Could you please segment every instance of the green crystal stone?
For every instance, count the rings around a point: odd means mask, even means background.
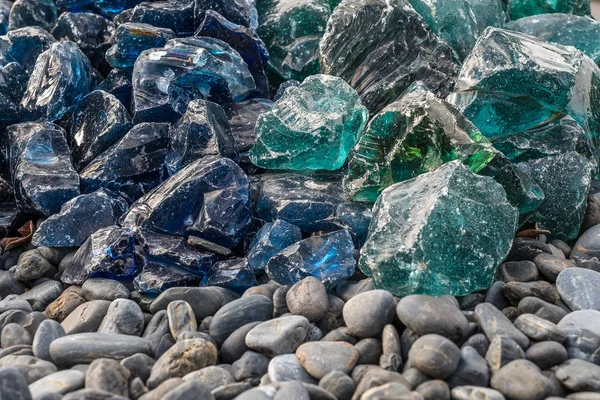
[[[595,141],[600,131],[600,69],[589,57],[574,48],[551,44],[528,35],[496,28],[487,28],[464,63],[453,92],[447,99],[478,127],[482,134],[493,140],[531,129],[549,122],[567,113],[583,127],[590,141]]]
[[[451,47],[431,31],[427,24],[406,0],[344,0],[334,10],[328,22],[326,31],[320,43],[321,72],[341,77],[355,88],[366,107],[374,114],[398,99],[413,82],[421,80],[436,94],[445,97],[453,86],[460,65]]]
[[[460,296],[489,288],[493,282],[496,269],[509,252],[517,225],[518,213],[508,202],[503,188],[491,178],[477,175],[459,161],[451,161],[433,172],[421,175],[414,179],[393,185],[382,192],[373,209],[373,216],[365,245],[361,248],[359,266],[363,272],[373,277],[376,287],[387,290],[398,296],[416,294]]]
[[[284,80],[293,79],[301,81],[307,77],[319,73],[320,69],[318,54],[319,40],[324,33],[332,9],[328,0],[258,0],[257,5],[259,24],[258,34],[265,43],[269,52],[269,68]]]
[[[510,14],[513,20],[516,20],[520,18],[542,14],[553,13],[561,13],[579,15],[583,16],[591,14],[590,0],[510,0]]]
[[[274,103],[271,110],[261,114],[254,129],[258,140],[250,152],[250,160],[257,166],[270,169],[297,170],[336,170],[343,166],[348,155],[358,140],[368,120],[368,112],[355,91],[340,78],[326,75],[316,75],[306,79],[300,86],[288,88],[280,99]]]
[[[568,241],[577,238],[587,206],[587,196],[591,183],[591,164],[586,158],[575,152],[566,152],[568,153],[545,157],[540,159],[519,163],[519,167],[533,178],[545,193],[545,200],[530,220],[538,222],[540,228],[550,230],[549,238]]]
[[[496,27],[502,26],[511,19],[508,14],[508,1],[502,0],[470,0],[471,9],[476,16],[479,34],[483,33],[486,28],[491,26]]]
[[[350,156],[347,171],[344,178],[344,189],[347,196],[355,201],[374,202],[382,190],[395,183],[404,181],[437,169],[444,164],[453,160],[459,160],[468,165],[473,172],[492,177],[505,188],[509,201],[518,208],[521,215],[521,222],[525,222],[543,200],[541,189],[525,174],[518,169],[504,156],[480,133],[476,127],[451,105],[435,96],[422,83],[418,82],[411,86],[400,100],[386,107],[373,118]]]
[[[542,14],[524,18],[508,23],[505,28],[537,37],[545,41],[567,46],[572,46],[583,52],[593,60],[596,64],[600,63],[600,23],[589,17],[566,14]]]

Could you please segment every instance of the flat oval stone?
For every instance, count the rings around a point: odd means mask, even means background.
[[[505,397],[499,392],[493,389],[486,388],[473,386],[460,386],[452,389],[451,394],[453,400],[505,400]]]
[[[1,370],[0,371],[0,396],[2,399],[13,400],[33,400],[28,387],[28,383],[24,374],[16,368],[6,368]]]
[[[121,396],[128,396],[129,392],[129,382],[130,374],[128,370],[117,361],[109,359],[95,359],[89,366],[85,374],[85,387],[89,389],[94,389],[101,390]]]
[[[45,313],[49,319],[50,318],[60,322],[64,321],[68,315],[74,311],[77,307],[86,302],[86,300],[80,295],[81,291],[73,289],[71,290],[74,286],[72,286],[66,290],[55,300],[46,307]]]
[[[502,336],[497,336],[491,341],[485,357],[490,367],[493,372],[497,371],[505,365],[517,359],[521,359],[525,357],[525,354],[519,345],[510,338]]]
[[[295,315],[301,315],[307,318],[312,322],[318,321],[326,315],[328,307],[328,299],[326,289],[323,283],[314,277],[307,277],[292,286],[286,295],[286,303],[291,313]]]
[[[469,328],[467,319],[461,311],[455,304],[444,297],[436,297],[421,295],[411,295],[402,298],[399,302],[396,309],[398,317],[402,323],[414,332],[421,336],[428,334],[437,334],[446,337],[451,340],[457,342],[466,337]]]
[[[177,343],[163,354],[157,361],[153,367],[147,383],[148,389],[153,389],[169,378],[182,377],[191,372],[215,364],[217,360],[217,348],[209,341],[202,339],[192,339],[182,341]]]
[[[268,375],[271,382],[299,381],[309,383],[315,383],[316,381],[300,364],[296,355],[294,354],[285,354],[274,357],[269,363],[268,368]]]
[[[246,344],[245,339],[249,331],[262,322],[260,321],[255,321],[247,324],[235,330],[223,343],[220,349],[220,355],[221,361],[228,363],[232,363],[238,359],[249,349]]]
[[[244,353],[241,358],[233,363],[231,367],[233,377],[238,381],[242,381],[248,379],[258,379],[263,376],[268,372],[268,365],[270,361],[269,357],[259,353],[249,350]]]
[[[568,359],[568,353],[564,346],[554,341],[545,341],[534,344],[530,347],[525,354],[526,358],[531,361],[543,370],[547,370],[557,365],[562,363]]]
[[[26,378],[28,385],[48,375],[55,373],[58,369],[53,363],[46,361],[27,355],[8,355],[0,359],[0,368],[11,368],[18,369]]]
[[[559,274],[565,269],[577,266],[573,260],[567,260],[545,253],[541,253],[534,258],[533,261],[539,271],[541,275],[551,282],[555,282]]]
[[[380,334],[386,324],[391,323],[394,317],[395,303],[392,295],[388,291],[382,290],[374,290],[358,294],[349,300],[343,307],[343,317],[350,333],[360,338],[374,337]]]
[[[556,376],[563,386],[572,391],[577,392],[591,391],[595,392],[600,391],[600,366],[583,360],[575,359],[571,359],[560,365],[556,370]]]
[[[183,377],[183,380],[186,381],[192,380],[197,381],[209,388],[209,390],[213,390],[221,386],[236,382],[235,380],[230,372],[224,368],[217,366],[209,366],[200,370],[189,373]]]
[[[0,334],[0,347],[7,348],[18,345],[32,345],[32,338],[30,334],[20,325],[16,323],[11,323],[6,325],[5,325]]]
[[[300,316],[284,316],[268,321],[263,322],[250,330],[246,336],[245,340],[246,344],[249,348],[265,354],[272,357],[284,354],[294,353],[298,347],[303,343],[307,336],[310,324],[307,318]]]
[[[22,294],[21,297],[30,303],[34,311],[44,311],[49,304],[61,295],[63,290],[60,282],[53,280],[49,280],[34,287],[32,289]]]
[[[474,314],[475,319],[485,333],[489,340],[493,340],[497,336],[505,336],[510,338],[516,342],[521,348],[526,349],[529,345],[529,340],[526,335],[513,326],[510,320],[503,315],[502,312],[495,307],[487,303],[482,303],[476,306]]]
[[[30,304],[20,296],[15,294],[11,294],[3,298],[0,302],[0,315],[6,311],[11,310],[21,310],[27,312],[32,312],[33,310]]]
[[[357,362],[359,355],[354,346],[345,342],[309,342],[300,346],[296,351],[296,355],[303,368],[312,376],[318,379],[322,378],[330,372],[334,370],[342,371],[347,374],[353,369]]]
[[[251,322],[271,320],[273,312],[273,302],[268,298],[261,295],[252,295],[235,300],[227,304],[216,312],[210,325],[209,333],[219,345],[223,343],[228,336],[240,327]]]
[[[202,320],[208,316],[212,316],[223,306],[229,302],[235,300],[238,296],[229,290],[218,287],[177,287],[168,289],[159,295],[152,303],[150,307],[150,312],[155,313],[161,310],[166,310],[170,302],[176,300],[182,300],[188,302],[192,307],[196,316],[197,322]]]
[[[111,301],[121,298],[126,299],[130,298],[130,291],[120,282],[113,279],[97,278],[90,278],[84,282],[81,288],[82,295],[87,301],[96,300],[104,300]]]
[[[319,381],[319,386],[335,396],[336,398],[341,399],[347,399],[351,398],[355,390],[355,386],[354,382],[352,378],[340,371],[332,371],[324,377]]]
[[[200,382],[196,381],[185,381],[185,382],[173,389],[163,396],[161,400],[185,400],[195,398],[199,399],[214,400],[214,397],[211,393],[210,389],[205,385]]]
[[[459,349],[454,343],[440,335],[434,334],[429,334],[421,337],[414,342],[409,351],[408,356],[408,363],[434,379],[445,379],[451,376],[456,370],[459,364],[461,354]]]
[[[98,332],[103,333],[108,333],[141,336],[144,325],[144,316],[138,304],[131,300],[125,299],[118,299],[113,301],[107,311],[106,315],[102,321],[98,329]]]
[[[533,262],[529,261],[513,261],[511,262],[506,262],[500,265],[497,272],[498,276],[505,282],[515,281],[520,282],[526,282],[538,280],[538,270]]]
[[[600,311],[592,310],[579,310],[568,314],[563,318],[560,321],[557,325],[560,328],[565,330],[571,327],[588,330],[599,336],[600,336]]]
[[[556,324],[569,313],[562,308],[535,297],[527,297],[519,301],[518,308],[521,313],[533,314]]]
[[[61,324],[67,334],[70,335],[78,333],[91,332],[96,332],[103,320],[111,303],[105,300],[94,300],[82,304],[78,307],[63,320]]]
[[[47,396],[49,394],[65,394],[81,388],[84,386],[84,374],[76,370],[70,369],[57,372],[46,376],[29,385],[29,389],[33,398],[36,399]]]
[[[62,398],[62,400],[127,400],[128,397],[119,396],[114,394],[111,394],[101,390],[84,388],[73,392],[69,393]]]
[[[581,268],[569,268],[562,271],[558,276],[556,282],[556,286],[562,300],[573,310],[593,310],[600,311],[600,294],[597,290],[600,284],[600,273],[592,270]]]
[[[15,278],[20,281],[26,282],[41,278],[49,271],[53,268],[52,264],[43,257],[37,249],[24,252],[19,258],[18,263],[14,271]]]
[[[59,338],[52,342],[50,346],[50,355],[53,361],[58,365],[66,367],[72,366],[78,364],[88,364],[98,358],[106,358],[118,360],[125,358],[137,353],[152,354],[151,343],[145,339],[128,335],[100,333],[80,333]]]
[[[510,399],[521,400],[545,400],[552,392],[553,386],[551,381],[541,373],[541,370],[534,364],[527,360],[515,360],[503,367],[493,375],[490,385]]]
[[[535,341],[544,341],[549,340],[561,343],[565,341],[567,334],[561,329],[551,322],[531,314],[521,314],[515,321],[514,326]]]
[[[55,340],[66,335],[66,334],[63,328],[58,322],[48,319],[41,322],[33,339],[33,343],[32,347],[33,353],[37,358],[48,361],[52,361],[49,351],[50,344]]]
[[[464,346],[460,351],[460,360],[457,368],[453,375],[446,382],[450,387],[470,385],[483,387],[488,386],[490,377],[490,370],[486,360],[473,348],[469,346]],[[448,390],[448,398],[450,394]]]
[[[198,327],[193,308],[185,301],[180,300],[178,301],[174,301],[169,304],[167,308],[167,315],[171,334],[174,338],[178,338],[181,333],[186,332],[196,332]]]

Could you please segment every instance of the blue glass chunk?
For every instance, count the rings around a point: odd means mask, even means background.
[[[335,212],[334,220],[338,226],[349,231],[357,248],[361,248],[367,238],[368,230],[372,217],[372,204],[362,203],[347,202],[339,205]]]
[[[292,285],[309,276],[315,277],[328,286],[330,286],[347,279],[354,274],[356,265],[354,254],[355,250],[350,233],[344,229],[318,236],[314,236],[296,243],[281,251],[270,259],[266,267],[266,272],[271,279],[283,285]]]
[[[0,38],[0,57],[4,63],[17,62],[30,74],[33,69],[40,54],[49,49],[50,45],[56,41],[53,36],[43,29],[38,27],[26,27],[10,31],[5,38]]]
[[[106,52],[106,60],[115,68],[132,69],[139,55],[145,50],[162,47],[166,44],[168,40],[174,38],[175,34],[171,29],[163,28],[159,28],[148,24],[140,23],[123,23],[117,27],[115,35],[115,44]]]
[[[101,189],[95,192],[78,196],[63,204],[60,213],[52,215],[41,224],[34,234],[32,241],[34,246],[60,247],[80,247],[93,232],[105,227],[115,225],[120,217],[126,212],[128,205],[124,199],[105,189]]]
[[[71,164],[70,152],[65,135],[65,131],[58,126],[51,123],[24,123],[12,125],[8,129],[8,134],[10,145],[10,169],[18,206],[24,213],[41,214],[48,216],[59,212],[63,204],[69,200],[79,195],[79,177]]]
[[[207,272],[217,260],[217,256],[209,252],[199,250],[187,244],[186,239],[181,236],[158,234],[147,231],[140,231],[137,236],[142,243],[145,253],[158,260],[174,263],[180,267],[197,274],[203,274]]]
[[[273,223],[265,223],[261,229],[256,234],[250,244],[247,255],[248,263],[256,273],[263,272],[269,259],[282,250],[298,241],[302,240],[302,232],[298,227],[283,220],[278,220]]]
[[[97,87],[96,89],[105,91],[115,96],[125,106],[128,111],[131,111],[132,95],[131,73],[124,71],[113,69]]]
[[[249,288],[258,285],[255,275],[246,258],[233,259],[222,261],[215,264],[202,279],[200,286],[219,286],[233,291],[241,295]]]
[[[255,127],[258,119],[261,114],[271,109],[273,102],[267,99],[262,99],[256,98],[237,103],[228,103],[223,106],[228,119],[230,128],[236,143],[238,153],[248,152],[256,142]]]
[[[157,27],[170,29],[179,37],[184,37],[191,36],[194,32],[195,28],[194,21],[194,4],[193,0],[169,0],[165,1],[144,2],[137,5],[125,15],[121,13],[121,18],[120,22],[131,22],[148,24]]]
[[[52,43],[49,49],[43,52],[38,58],[28,83],[27,89],[23,97],[21,104],[27,109],[38,114],[43,118],[49,121],[54,121],[59,119],[74,108],[81,98],[89,92],[91,81],[91,67],[89,61],[76,44],[69,41]]]
[[[256,2],[252,0],[195,0],[195,22],[198,27],[201,24],[208,10],[212,10],[218,13],[228,20],[235,24],[244,26],[256,30],[258,27],[258,17],[255,5]]]
[[[18,122],[23,119],[26,115],[23,108],[19,102],[26,88],[26,84],[29,77],[26,71],[16,62],[12,62],[0,68],[0,122],[8,124]]]
[[[83,192],[91,192],[103,187],[114,191],[133,202],[159,185],[162,181],[164,159],[168,148],[168,124],[160,123],[143,123],[135,126],[121,139],[106,151],[91,161],[80,173]]]
[[[95,90],[81,99],[74,112],[70,133],[70,142],[74,165],[77,170],[81,170],[94,159],[123,137],[133,125],[131,118],[122,103],[115,96],[100,90]]]
[[[244,100],[256,86],[246,64],[238,53],[227,44],[217,39],[202,37],[203,38],[171,39],[163,49],[153,49],[142,52],[135,64],[132,77],[134,102],[134,118],[135,122],[168,121],[174,122],[184,113],[190,100],[205,99],[219,103]]]
[[[53,0],[17,0],[14,3],[10,11],[9,20],[9,29],[11,30],[29,26],[38,26],[49,31],[56,22],[58,15],[58,10]]]
[[[239,166],[229,159],[210,156],[191,163],[132,205],[129,211],[122,219],[122,225],[137,229],[146,229],[161,233],[175,234],[184,236],[190,229],[194,235],[226,247],[233,247],[241,240],[251,219],[248,179]]]
[[[198,286],[202,279],[202,275],[194,274],[184,269],[178,267],[172,263],[163,262],[152,257],[146,257],[145,264],[140,274],[134,280],[134,287],[138,292],[148,294],[158,294],[171,287],[193,287]]]
[[[292,79],[291,79],[282,83],[279,87],[273,99],[274,102],[280,99],[288,88],[300,86],[300,82],[296,80]]]
[[[1,176],[0,177],[0,204],[3,205],[5,204],[14,202],[14,195],[12,187],[10,183]]]
[[[110,68],[104,56],[109,47],[114,28],[113,23],[99,15],[91,13],[76,13],[66,12],[61,14],[52,30],[52,35],[58,40],[69,40],[77,44],[82,51],[89,59],[93,67],[102,72],[108,72]]]
[[[234,138],[229,127],[227,117],[222,107],[215,103],[203,100],[195,100],[189,103],[186,113],[169,129],[170,146],[165,159],[165,165],[169,175],[173,175],[178,171],[193,162],[203,157],[212,155],[226,157],[238,162],[239,158]]]
[[[0,35],[6,35],[6,34],[8,31],[8,25],[9,25],[8,21],[8,17],[1,13],[0,14]]]
[[[96,6],[105,14],[109,16],[114,16],[120,13],[125,10],[133,8],[144,0],[93,0]]]
[[[203,36],[212,37],[224,41],[237,51],[246,63],[253,77],[256,84],[256,89],[250,96],[270,98],[267,74],[269,54],[265,44],[258,36],[254,30],[231,22],[215,11],[210,10],[206,11],[204,20],[196,32],[195,36]]]
[[[345,202],[344,195],[340,180],[341,176],[334,174],[316,174],[312,175],[290,174],[282,174],[280,175],[268,175],[263,178],[256,207],[256,216],[266,221],[272,222],[278,219],[282,219],[299,227],[305,232],[331,231],[339,229],[334,218],[337,206]]]
[[[18,227],[18,223],[20,214],[18,208],[13,204],[8,204],[0,204],[0,239],[7,237],[10,233]]]
[[[79,248],[61,276],[62,282],[66,284],[75,284],[80,285],[89,278],[96,277],[103,277],[107,278],[124,277],[135,275],[143,264],[143,259],[135,250],[134,234],[132,230],[115,226],[110,226],[99,230],[90,235],[83,245]]]

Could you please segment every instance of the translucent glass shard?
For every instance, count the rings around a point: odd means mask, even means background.
[[[562,13],[578,15],[590,15],[591,11],[590,0],[514,0],[510,0],[510,14],[513,20],[516,20],[521,18],[540,14],[553,13]]]
[[[116,68],[129,69],[133,68],[135,62],[140,54],[144,51],[149,49],[162,47],[171,39],[175,37],[175,33],[171,30],[166,28],[159,28],[148,24],[138,23],[123,23],[117,27],[114,38],[115,44],[106,52],[106,58],[112,67]]]
[[[204,286],[219,286],[233,291],[241,295],[249,288],[258,285],[254,271],[250,266],[246,258],[239,258],[217,262],[206,274],[199,285]]]
[[[256,142],[255,127],[259,116],[265,112],[270,110],[273,104],[271,100],[265,99],[251,99],[237,103],[228,103],[223,106],[228,118],[229,124],[237,146],[238,152],[241,153],[249,151]]]
[[[249,247],[247,255],[248,263],[256,273],[263,272],[269,259],[282,250],[296,242],[302,240],[302,233],[300,228],[283,220],[278,220],[273,223],[265,223],[252,240]]]

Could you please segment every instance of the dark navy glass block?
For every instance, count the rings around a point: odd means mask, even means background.
[[[338,206],[335,212],[334,220],[337,225],[349,231],[354,241],[356,248],[360,248],[364,243],[368,234],[368,230],[372,217],[372,204],[366,203],[347,202]]]
[[[132,94],[131,73],[124,71],[113,69],[106,77],[96,88],[96,89],[105,91],[115,96],[125,106],[127,110],[131,112]]]
[[[93,193],[81,195],[65,203],[62,207],[60,213],[52,215],[41,224],[34,234],[32,241],[33,246],[62,247],[80,247],[90,235],[99,229],[116,224],[121,216],[127,211],[128,205],[123,198],[105,189],[101,189]]]
[[[204,157],[212,155],[226,157],[238,163],[239,157],[234,138],[229,127],[227,117],[222,107],[215,103],[203,100],[195,100],[189,103],[186,113],[174,124],[170,127],[169,132],[170,145],[165,160],[165,165],[169,175],[173,175],[192,162]]]
[[[159,28],[148,24],[140,23],[123,23],[117,27],[115,37],[115,44],[106,52],[106,58],[110,64],[115,68],[128,69],[132,69],[139,55],[145,50],[162,47],[166,44],[168,40],[174,38],[175,34],[171,29],[163,28]]]
[[[160,123],[143,123],[135,126],[120,140],[103,153],[91,161],[80,173],[83,192],[91,192],[103,187],[113,190],[132,202],[133,202],[152,190],[162,182],[164,160],[168,146],[168,124]]]
[[[41,54],[38,58],[28,83],[27,89],[22,100],[22,105],[28,110],[49,121],[56,121],[72,110],[76,105],[89,91],[91,83],[91,67],[89,61],[74,42],[67,41],[52,43],[48,50]]]
[[[74,165],[77,170],[81,170],[94,159],[123,137],[133,126],[132,120],[123,104],[115,96],[100,90],[96,90],[83,97],[74,111],[70,133],[70,143]]]
[[[174,264],[166,262],[147,256],[145,259],[145,264],[140,274],[134,280],[134,287],[138,292],[148,294],[158,294],[171,287],[193,287],[198,286],[202,279],[202,275],[193,274],[187,270],[180,268]]]
[[[105,14],[109,16],[115,16],[125,10],[130,9],[134,7],[142,2],[142,0],[94,0],[95,5]]]
[[[148,24],[160,28],[166,28],[172,30],[179,37],[187,37],[192,35],[195,30],[193,9],[194,5],[193,0],[170,0],[164,1],[144,2],[136,6],[128,12],[120,16],[120,22],[131,22]]]
[[[215,264],[202,279],[200,286],[219,286],[230,290],[241,295],[249,288],[258,285],[255,275],[246,258],[233,259],[222,261]]]
[[[256,234],[250,244],[247,255],[249,264],[256,273],[263,272],[269,259],[282,250],[301,240],[302,240],[302,232],[298,227],[283,220],[278,220],[273,223],[265,223],[261,229]]]
[[[204,19],[205,14],[207,10],[212,10],[219,13],[228,20],[236,24],[241,25],[256,30],[258,27],[258,14],[255,5],[255,1],[251,0],[195,0],[195,16],[196,26],[200,25]]]
[[[26,88],[26,83],[29,77],[26,71],[16,62],[12,62],[0,68],[0,122],[7,124],[16,123],[26,118],[27,114],[21,105],[20,100]],[[0,162],[1,167],[2,162]]]
[[[6,37],[0,38],[0,56],[2,64],[13,62],[18,62],[30,75],[40,54],[49,49],[50,45],[56,41],[53,36],[43,29],[38,27],[27,27],[9,31]]]
[[[9,30],[30,26],[38,26],[47,30],[49,30],[53,27],[57,20],[58,14],[58,10],[53,0],[18,0],[14,2],[9,15]]]
[[[48,216],[59,212],[63,204],[69,200],[79,195],[79,176],[71,165],[70,150],[67,144],[64,130],[58,126],[51,123],[24,123],[13,125],[8,128],[8,133],[10,145],[10,168],[17,204],[24,213],[41,214]]]
[[[267,75],[269,54],[265,44],[258,36],[254,30],[231,22],[215,11],[208,10],[202,23],[196,32],[195,36],[204,36],[216,38],[228,43],[231,47],[237,51],[247,64],[249,70],[253,75],[256,85],[256,89],[251,95],[251,97],[257,97],[270,98],[269,91],[269,84]]]
[[[272,102],[267,99],[260,99],[252,99],[237,103],[228,103],[223,106],[228,119],[230,128],[236,142],[238,153],[248,152],[256,142],[255,127],[259,116],[264,112],[270,110],[272,106]]]
[[[274,97],[273,96],[273,101],[276,101],[280,99],[283,95],[286,90],[287,89],[291,87],[296,87],[300,85],[300,82],[296,80],[291,79],[281,83],[281,84],[278,89]]]
[[[82,285],[90,277],[103,277],[107,278],[126,277],[135,275],[143,265],[143,258],[135,250],[134,232],[127,228],[122,228],[115,226],[110,226],[94,232],[76,252],[71,262],[64,271],[61,277],[62,283]]]
[[[349,278],[354,274],[356,262],[354,255],[355,250],[351,235],[345,229],[334,232],[308,238],[288,247],[271,258],[267,264],[266,271],[271,279],[283,285],[292,285],[309,276],[313,276],[329,286],[333,285]]]

